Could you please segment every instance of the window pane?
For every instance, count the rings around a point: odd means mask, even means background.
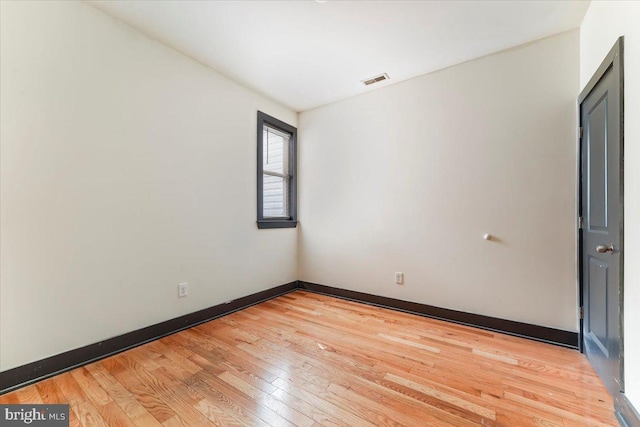
[[[297,129],[258,110],[258,129],[257,136],[259,161],[257,167],[259,188],[257,190],[257,228],[295,228],[297,224],[296,181],[296,149]]]
[[[283,133],[271,128],[265,126],[263,133],[263,170],[285,175],[288,174],[288,157],[289,135]]]
[[[282,178],[282,177],[263,174],[263,217],[289,217],[287,202],[288,198],[288,179]]]

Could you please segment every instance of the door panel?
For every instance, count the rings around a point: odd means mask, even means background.
[[[588,195],[589,213],[587,216],[587,224],[590,231],[600,230],[606,232],[607,226],[607,155],[606,132],[606,120],[608,99],[605,92],[605,96],[594,106],[593,110],[588,113],[589,120],[588,124],[589,128],[589,155],[588,153],[589,163],[588,167],[589,173],[588,181],[589,189]]]
[[[588,303],[588,310],[590,319],[603,319],[603,322],[595,321],[588,322],[587,329],[591,339],[600,349],[605,356],[609,358],[609,352],[606,344],[609,340],[609,335],[607,317],[608,287],[609,287],[608,272],[608,266],[601,260],[590,257],[588,280],[590,284],[590,289]]]
[[[622,124],[621,85],[620,61],[614,56],[597,81],[580,100],[580,119],[583,132],[581,142],[581,214],[584,220],[581,238],[582,294],[584,316],[582,333],[585,353],[608,389],[615,397],[622,391],[621,326],[622,288],[622,137],[621,128]]]

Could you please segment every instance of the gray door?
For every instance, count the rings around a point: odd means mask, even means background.
[[[583,221],[581,252],[583,321],[582,330],[585,354],[611,393],[615,396],[623,390],[622,377],[622,344],[621,323],[622,301],[622,229],[623,222],[622,119],[622,40],[619,40],[579,99],[582,132],[581,145],[581,214]]]

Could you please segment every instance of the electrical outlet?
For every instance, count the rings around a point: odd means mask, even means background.
[[[179,298],[186,297],[188,294],[188,283],[180,283],[178,286],[178,296]]]
[[[396,272],[395,275],[395,283],[398,284],[403,284],[404,282],[404,273],[400,272]]]

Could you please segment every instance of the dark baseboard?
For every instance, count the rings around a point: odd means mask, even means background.
[[[364,303],[402,311],[456,323],[544,342],[574,349],[578,349],[578,333],[513,321],[458,311],[369,294],[322,285],[299,281],[301,289]]]
[[[615,399],[615,405],[616,415],[622,427],[640,427],[640,415],[629,401],[626,396],[621,392]]]
[[[295,290],[300,289],[364,303],[457,323],[577,349],[579,337],[577,333],[447,309],[385,297],[300,281],[296,281],[208,308],[99,342],[69,351],[5,371],[0,372],[0,395],[75,368],[107,357],[233,312]],[[633,416],[633,410],[627,401],[627,406],[621,406],[620,413],[628,417]]]
[[[72,369],[107,357],[174,333],[275,297],[292,291],[299,288],[298,282],[292,282],[208,308],[112,338],[69,351],[5,371],[0,372],[0,395],[41,380]]]

